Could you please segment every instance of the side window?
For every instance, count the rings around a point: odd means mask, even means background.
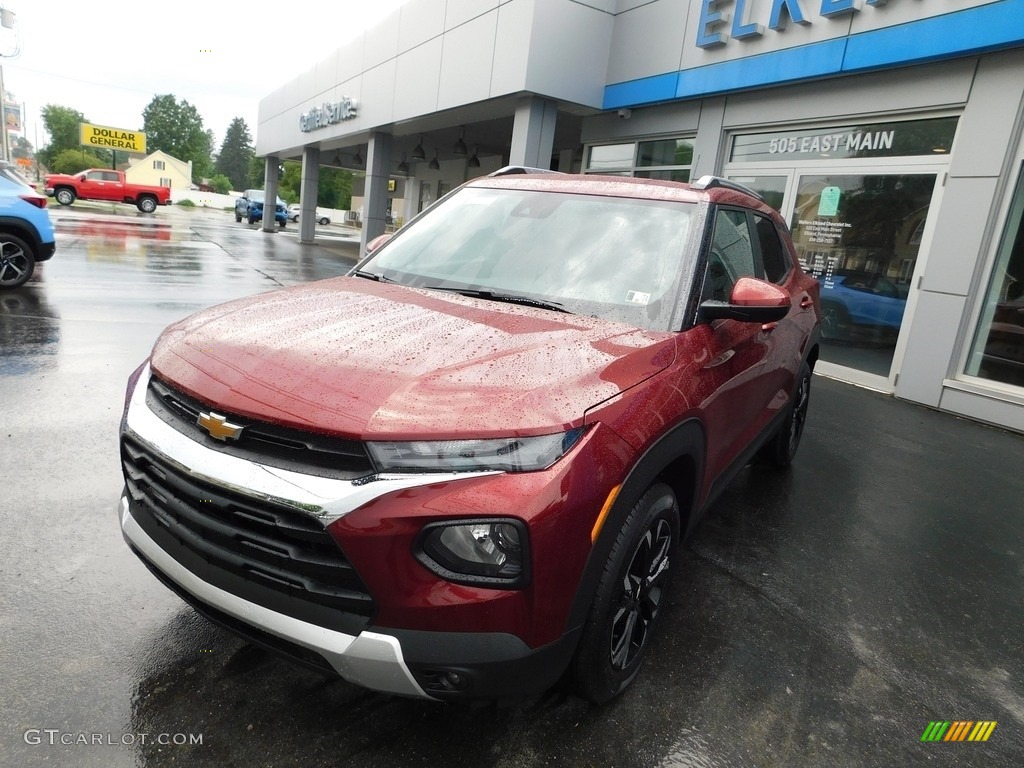
[[[104,180],[102,171],[92,171],[87,174],[87,179],[91,181],[100,181]]]
[[[714,232],[702,296],[702,300],[728,301],[734,284],[741,276],[759,276],[755,267],[754,254],[746,212],[737,210],[719,209],[716,215]]]
[[[103,180],[108,181],[115,181],[115,182],[120,180],[118,173],[113,171],[107,171],[103,173]]]
[[[766,279],[774,283],[781,283],[792,268],[789,255],[781,243],[778,232],[774,224],[769,218],[754,214],[756,233],[759,241],[763,267]]]

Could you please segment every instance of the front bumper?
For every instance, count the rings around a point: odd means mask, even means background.
[[[145,533],[131,515],[127,498],[122,495],[118,510],[123,535],[130,546],[150,568],[158,571],[175,591],[186,593],[193,598],[190,602],[197,607],[208,606],[244,624],[260,628],[265,633],[312,652],[326,661],[335,672],[346,680],[368,688],[401,695],[430,698],[412,675],[404,660],[400,643],[395,637],[371,631],[364,631],[355,636],[306,622],[275,612],[218,588],[200,579],[165,552]],[[287,652],[286,647],[275,649]]]

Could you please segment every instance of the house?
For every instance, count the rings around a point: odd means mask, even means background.
[[[191,188],[192,182],[192,162],[180,160],[162,151],[157,150],[140,159],[129,160],[130,165],[126,172],[126,179],[130,183],[170,187],[175,190],[187,190]]]

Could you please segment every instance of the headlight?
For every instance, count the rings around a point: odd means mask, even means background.
[[[525,525],[519,520],[507,518],[432,523],[424,528],[416,556],[430,570],[448,581],[465,584],[509,589],[525,587],[529,580],[529,543]]]
[[[411,470],[444,472],[493,470],[515,472],[535,471],[548,468],[569,451],[578,441],[583,433],[583,427],[562,433],[533,437],[472,440],[384,442],[368,442],[367,446],[379,471]]]

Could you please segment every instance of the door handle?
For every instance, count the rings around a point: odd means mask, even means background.
[[[801,299],[800,304],[801,309],[810,309],[813,305],[813,300],[810,296],[805,294]]]

